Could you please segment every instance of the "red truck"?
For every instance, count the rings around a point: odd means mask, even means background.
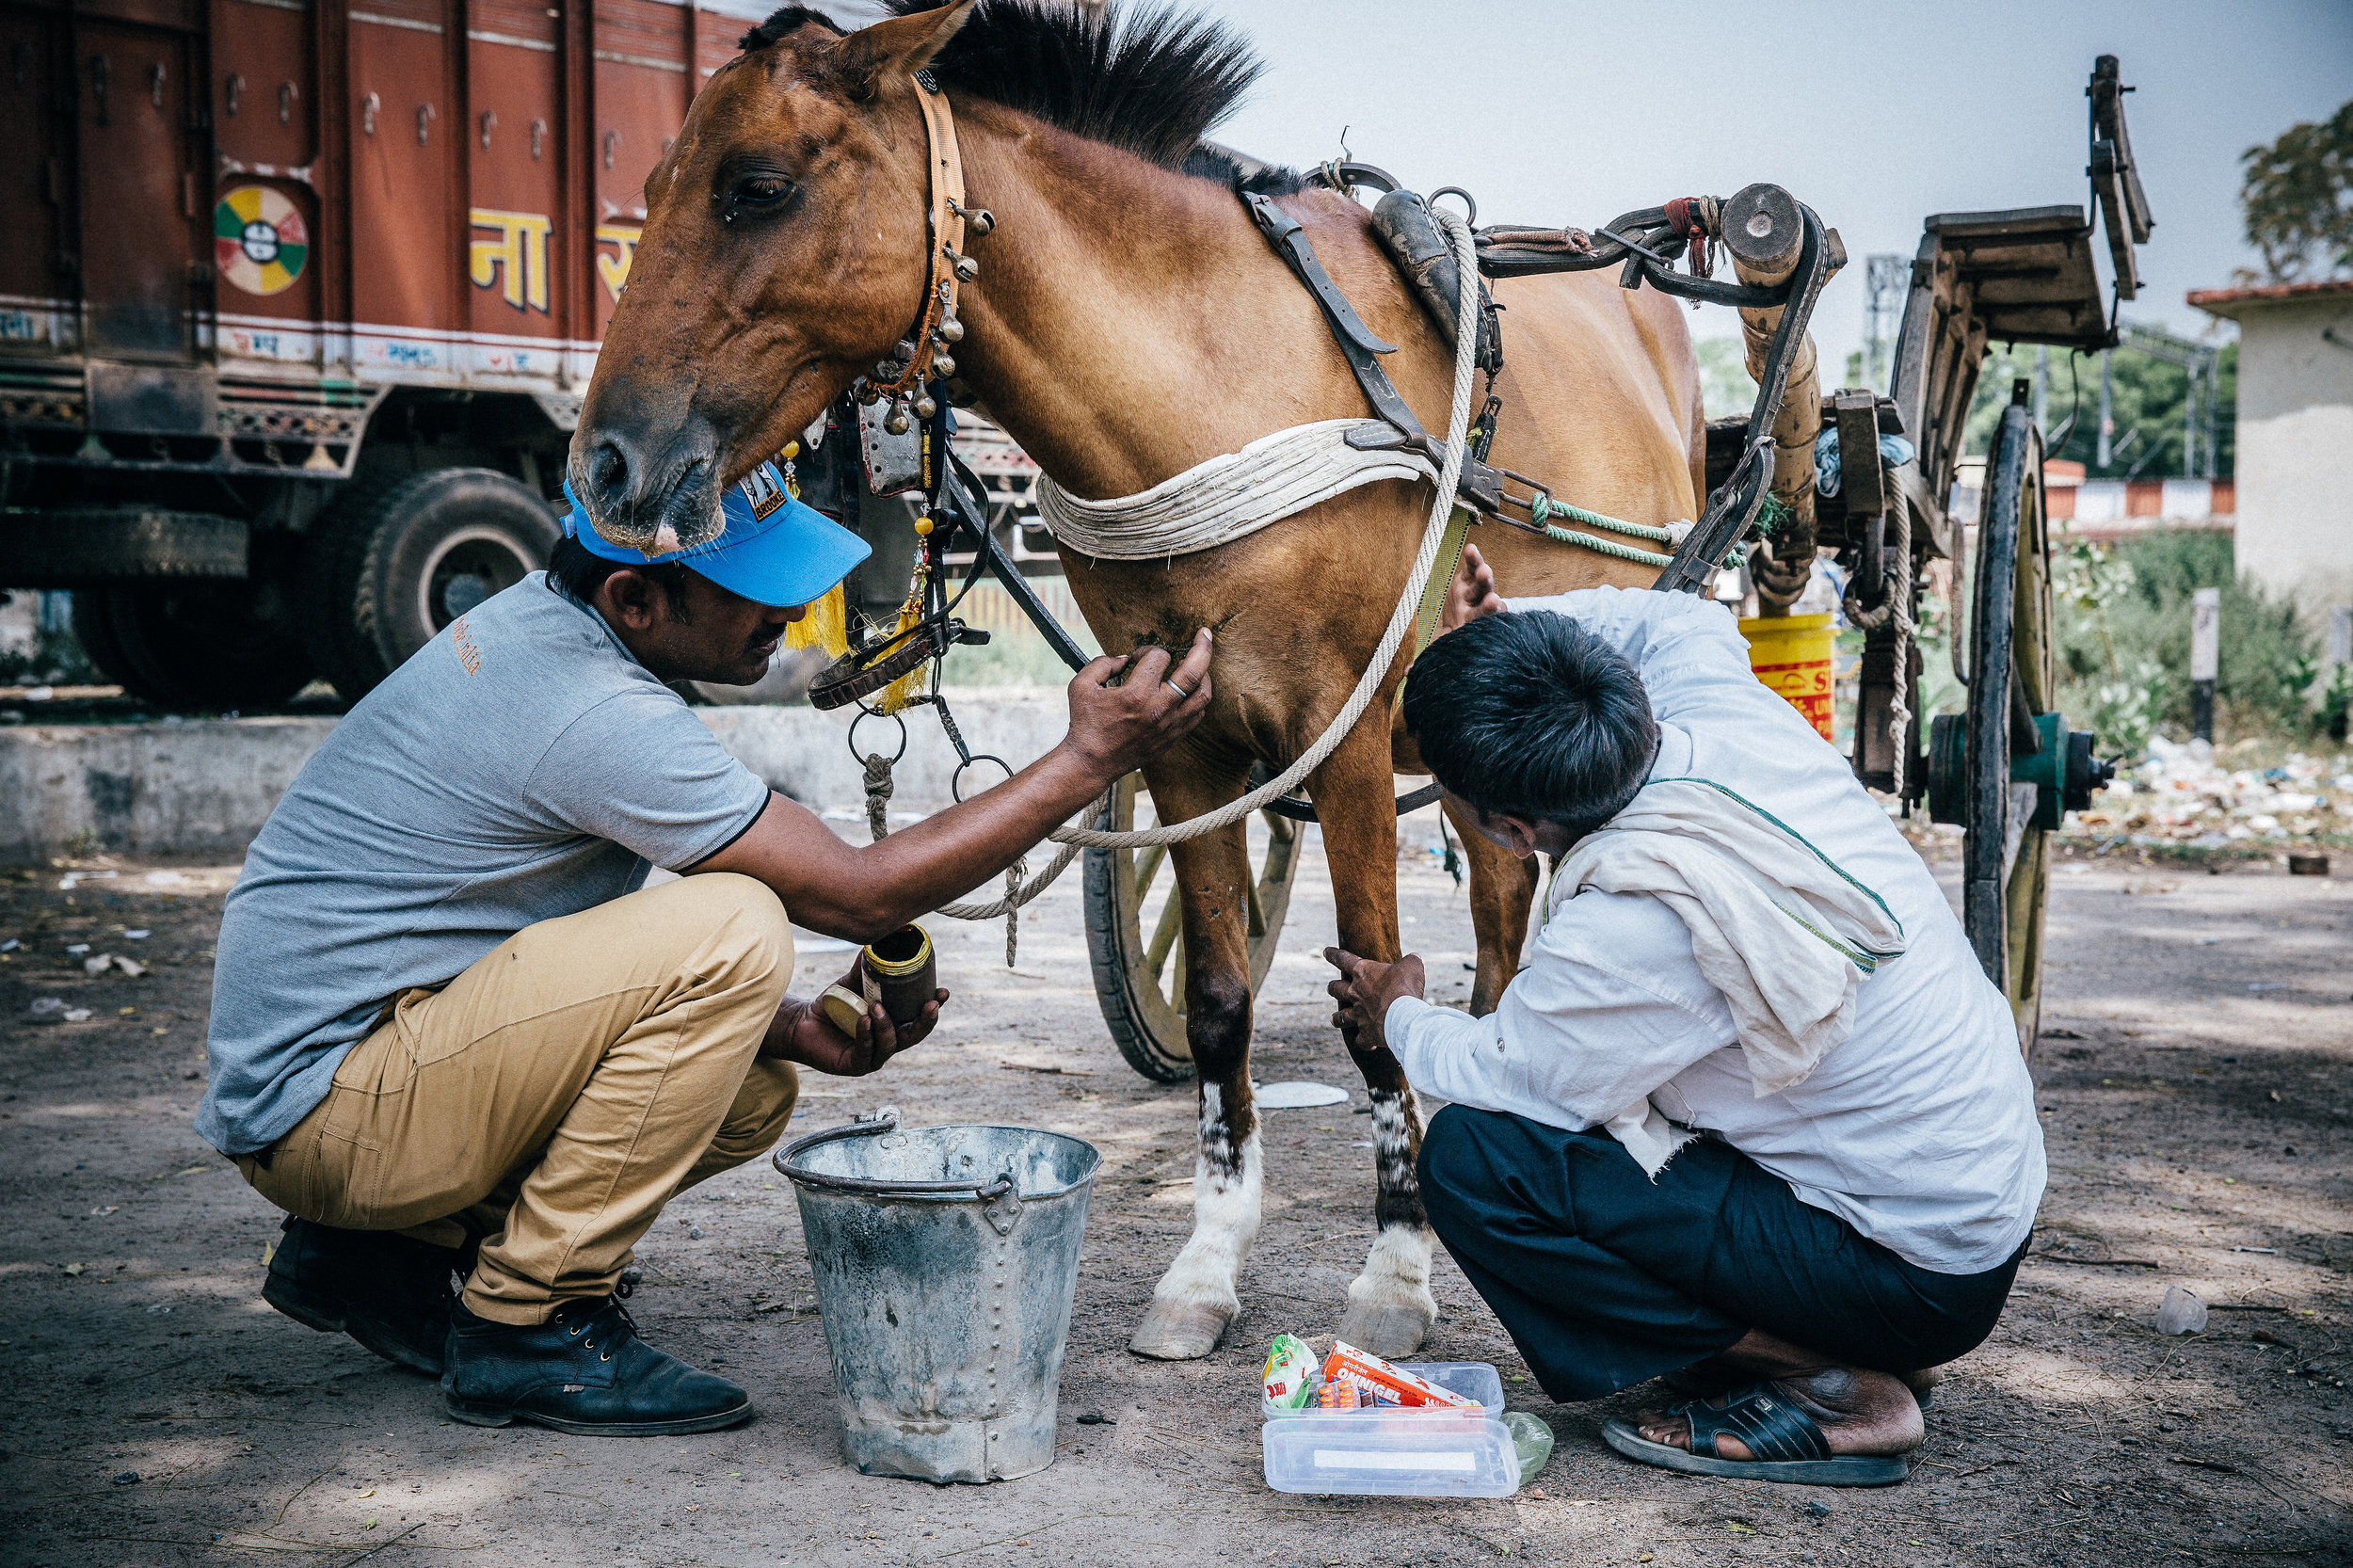
[[[268,706],[322,676],[354,700],[464,609],[538,566],[557,535],[554,506],[571,428],[644,217],[643,181],[680,125],[690,98],[765,6],[731,0],[727,10],[641,0],[5,0],[0,8],[0,588],[72,588],[75,629],[93,662],[136,695],[160,704],[220,709]]]

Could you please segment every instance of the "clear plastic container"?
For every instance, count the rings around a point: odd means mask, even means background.
[[[1273,1490],[1294,1494],[1494,1498],[1511,1496],[1519,1486],[1519,1463],[1510,1432],[1500,1419],[1504,1402],[1500,1379],[1494,1366],[1482,1363],[1400,1364],[1404,1369],[1481,1403],[1479,1410],[1401,1406],[1374,1410],[1285,1409],[1263,1403],[1262,1452],[1265,1477]],[[1310,1382],[1310,1400],[1321,1385],[1320,1375]]]
[[[1401,1369],[1421,1377],[1446,1390],[1480,1402],[1487,1418],[1499,1419],[1505,1407],[1500,1377],[1493,1365],[1482,1363],[1447,1363],[1426,1364],[1398,1363]],[[1262,1398],[1262,1416],[1267,1420],[1310,1417],[1323,1419],[1369,1414],[1363,1411],[1326,1411],[1314,1406],[1323,1383],[1320,1367],[1310,1373],[1306,1393],[1307,1403],[1301,1407],[1280,1407]],[[1426,1416],[1449,1414],[1443,1407],[1397,1407],[1374,1413],[1382,1415]]]
[[[1497,1498],[1513,1495],[1519,1487],[1519,1464],[1509,1431],[1500,1421],[1465,1415],[1403,1414],[1388,1411],[1371,1414],[1350,1412],[1273,1419],[1262,1428],[1263,1472],[1272,1489],[1291,1494]]]

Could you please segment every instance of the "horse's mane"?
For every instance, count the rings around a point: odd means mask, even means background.
[[[1231,161],[1200,148],[1207,132],[1234,109],[1264,68],[1247,40],[1225,24],[1166,4],[1137,9],[1082,8],[1064,0],[984,0],[932,64],[944,85],[1028,114],[1077,136],[1126,150],[1164,168],[1230,184],[1235,171]],[[743,49],[760,50],[811,22],[840,35],[844,30],[818,9],[792,4],[744,35]],[[1249,182],[1252,189],[1296,189],[1296,176],[1271,169]],[[930,10],[952,0],[886,0],[894,16]]]

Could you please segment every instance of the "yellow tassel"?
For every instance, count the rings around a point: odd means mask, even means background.
[[[787,626],[784,643],[789,650],[821,648],[830,658],[839,659],[848,651],[844,587],[838,583],[827,594],[808,604],[801,619]]]
[[[923,692],[930,674],[928,662],[919,664],[906,674],[894,680],[878,695],[875,700],[876,711],[885,715],[897,714]],[[920,623],[920,576],[919,592],[912,594],[901,612],[893,642],[909,632]]]

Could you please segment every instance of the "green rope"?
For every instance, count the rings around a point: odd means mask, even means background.
[[[1673,537],[1667,529],[1613,519],[1538,493],[1530,504],[1532,519],[1539,526],[1545,525],[1551,516],[1558,516],[1577,523],[1663,543],[1673,543]]]
[[[1579,546],[1616,558],[1663,568],[1673,564],[1672,556],[1643,550],[1554,526],[1546,526],[1544,530],[1546,536],[1556,542]]]

